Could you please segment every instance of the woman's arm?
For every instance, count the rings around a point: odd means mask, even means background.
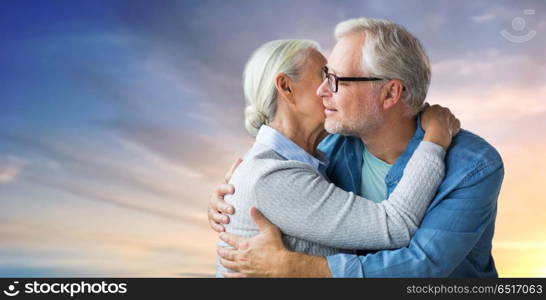
[[[443,159],[452,139],[460,129],[460,122],[448,109],[438,105],[428,106],[421,116],[422,127],[425,131],[425,136],[406,165],[402,178],[387,200],[380,203],[376,203],[345,191],[326,181],[307,164],[291,161],[277,161],[269,166],[270,170],[263,172],[254,185],[253,192],[259,209],[286,234],[333,247],[348,249],[385,249],[406,246],[420,223],[428,206],[444,176],[444,164]]]
[[[422,219],[428,205],[444,176],[444,150],[441,146],[423,140],[413,154],[406,167],[403,176],[395,189],[385,201],[377,203],[345,191],[328,182],[307,164],[293,161],[278,161],[268,164],[267,169],[262,171],[253,188],[253,195],[257,202],[257,206],[270,221],[275,224],[286,234],[328,246],[346,249],[385,249],[406,246]]]

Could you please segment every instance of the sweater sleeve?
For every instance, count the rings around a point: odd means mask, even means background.
[[[307,164],[294,161],[277,161],[270,163],[259,172],[251,194],[256,200],[257,208],[273,223],[278,226],[283,233],[327,246],[345,249],[389,249],[407,246],[424,216],[427,207],[444,177],[445,167],[443,160],[445,155],[443,148],[431,142],[422,141],[414,152],[405,169],[402,178],[388,199],[379,203],[357,196],[351,192],[347,192],[327,181]]]

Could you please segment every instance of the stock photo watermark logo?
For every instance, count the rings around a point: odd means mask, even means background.
[[[18,290],[19,281],[15,281],[8,286],[7,290],[3,290],[3,292],[6,296],[15,297],[21,293],[28,294],[62,294],[69,295],[72,297],[77,294],[123,294],[127,293],[127,283],[108,283],[103,281],[100,283],[88,283],[83,281],[76,283],[75,282],[69,283],[54,283],[33,281],[24,284],[24,290]]]
[[[15,284],[16,286],[19,282],[18,281],[14,281],[14,283],[8,286],[8,290],[7,291],[5,290],[3,291],[5,295],[10,296],[15,296],[19,294],[19,290],[15,290]]]
[[[520,16],[512,18],[512,29],[518,34],[513,34],[505,29],[499,32],[505,39],[513,43],[524,43],[531,40],[535,37],[537,33],[535,30],[531,30],[526,33],[523,33],[526,27],[526,19]],[[535,16],[535,10],[533,9],[523,9],[523,16]]]

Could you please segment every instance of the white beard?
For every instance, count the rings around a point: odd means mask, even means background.
[[[368,102],[360,112],[354,114],[349,118],[341,120],[330,120],[326,118],[324,127],[329,133],[353,136],[365,136],[380,126],[384,118],[378,102]]]

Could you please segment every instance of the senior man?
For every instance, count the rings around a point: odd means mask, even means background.
[[[328,178],[339,187],[375,201],[387,198],[396,186],[410,157],[423,137],[419,114],[422,108],[430,82],[430,63],[419,41],[401,26],[386,20],[363,18],[344,21],[337,25],[335,32],[337,42],[328,60],[326,78],[317,90],[326,108],[325,128],[330,134],[318,148],[328,156],[330,162],[327,171]],[[254,208],[250,213],[260,228],[261,233],[249,239],[222,232],[219,237],[236,249],[218,248],[223,265],[237,272],[225,273],[226,277],[425,277],[498,277],[491,253],[498,197],[504,173],[503,162],[497,151],[482,138],[462,129],[454,139],[446,155],[446,175],[421,224],[406,248],[354,254],[338,254],[326,257],[314,256],[288,251],[282,244],[280,232]],[[209,203],[209,220],[212,228],[219,232],[223,231],[222,223],[229,223],[228,214],[235,210],[222,199],[226,193],[233,193],[233,186],[218,186]],[[375,82],[357,82],[350,78],[370,76],[389,79]]]

